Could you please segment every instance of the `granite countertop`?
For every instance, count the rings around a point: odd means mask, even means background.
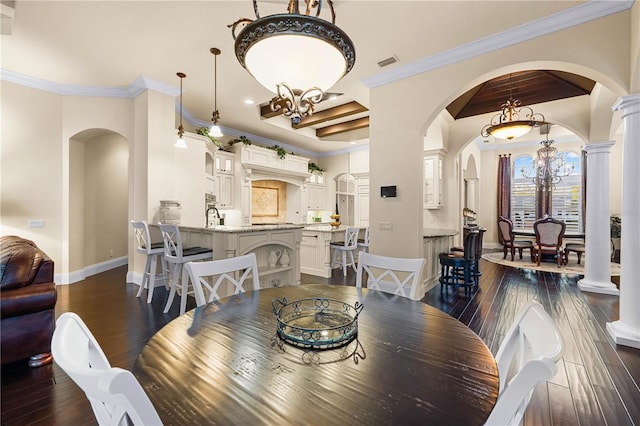
[[[180,228],[187,230],[191,229],[194,230],[207,232],[234,233],[256,232],[263,231],[283,230],[292,229],[300,229],[304,228],[304,225],[287,224],[274,224],[272,225],[259,225],[241,226],[219,225],[215,226],[212,228],[196,227],[184,226],[180,225]]]
[[[345,225],[341,225],[337,227],[333,227],[329,225],[324,224],[315,224],[309,225],[304,226],[303,231],[324,232],[339,232],[344,233],[348,227]]]
[[[451,229],[428,228],[424,228],[423,231],[423,237],[426,238],[433,238],[453,236],[458,234],[458,231]]]

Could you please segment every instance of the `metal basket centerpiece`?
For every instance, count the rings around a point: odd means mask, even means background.
[[[357,336],[357,319],[364,306],[359,301],[352,305],[338,300],[322,298],[314,298],[302,299],[289,302],[285,299],[274,299],[272,303],[273,310],[277,320],[277,334],[283,341],[299,347],[317,349],[327,349],[339,347],[348,344]]]

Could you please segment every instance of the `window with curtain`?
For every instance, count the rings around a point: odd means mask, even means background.
[[[552,217],[565,221],[567,233],[583,233],[582,200],[583,196],[581,172],[581,156],[571,151],[566,151],[559,154],[565,156],[565,162],[574,165],[574,172],[570,175],[562,178],[560,182],[552,189]],[[511,192],[511,218],[515,230],[531,230],[536,219],[536,186],[531,178],[526,178],[525,174],[532,175],[534,171],[533,164],[534,155],[525,154],[514,158],[512,169]]]

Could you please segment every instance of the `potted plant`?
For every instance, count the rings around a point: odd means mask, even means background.
[[[209,135],[209,129],[206,127],[201,127],[197,129],[196,128],[196,133],[200,135],[202,135],[208,137],[214,145],[220,149],[222,149],[223,145],[216,137]]]
[[[317,172],[324,172],[324,169],[320,168],[318,165],[313,162],[309,162],[308,165],[308,170],[310,173]]]

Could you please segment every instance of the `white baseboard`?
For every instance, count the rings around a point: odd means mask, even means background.
[[[54,282],[58,285],[65,285],[74,283],[83,280],[87,277],[119,267],[128,264],[128,256],[125,256],[88,266],[80,270],[67,273],[59,274],[54,274]]]

